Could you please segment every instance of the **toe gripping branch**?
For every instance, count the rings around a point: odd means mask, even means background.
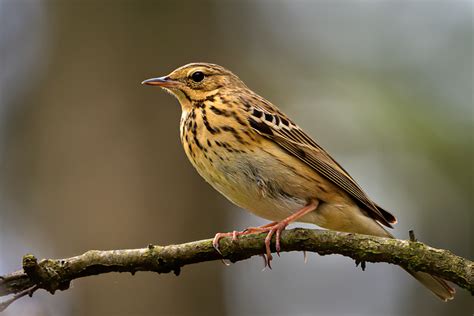
[[[278,256],[280,256],[281,247],[280,242],[281,232],[291,223],[311,212],[317,209],[319,202],[316,200],[311,201],[305,206],[288,217],[278,222],[273,222],[263,226],[248,228],[240,232],[234,231],[230,233],[217,233],[213,240],[213,246],[219,254],[223,255],[219,249],[219,240],[225,237],[231,237],[234,242],[236,241],[238,236],[241,236],[251,234],[267,232],[267,235],[265,239],[265,253],[262,255],[265,262],[265,267],[268,266],[271,270],[271,262],[273,258],[271,250],[271,243],[273,235],[275,235],[275,249]],[[362,268],[365,269],[365,262]],[[229,265],[224,260],[223,263]]]

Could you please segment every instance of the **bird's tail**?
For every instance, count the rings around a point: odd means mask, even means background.
[[[449,285],[446,281],[436,276],[434,276],[424,272],[415,271],[411,271],[404,268],[404,269],[429,290],[439,298],[444,301],[450,300],[454,298],[455,289]],[[385,233],[386,235],[378,234],[383,237],[394,238],[394,236],[388,232],[379,225]]]
[[[331,221],[326,221],[323,223],[316,221],[314,223],[320,226],[333,230],[357,233],[388,238],[395,238],[393,235],[383,228],[381,224],[372,218],[367,216],[365,212],[356,212],[352,209],[345,215],[349,214],[352,215],[349,225],[339,226],[341,225],[329,225]],[[413,271],[408,269],[404,269],[438,297],[444,301],[450,300],[454,298],[455,290],[447,282],[440,278],[424,272]]]
[[[422,284],[434,294],[439,298],[444,301],[450,300],[454,298],[455,290],[454,288],[450,286],[447,282],[440,278],[429,274],[424,272],[415,272],[405,269],[409,273]]]

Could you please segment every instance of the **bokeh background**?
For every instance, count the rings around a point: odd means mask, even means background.
[[[395,213],[400,221],[393,233],[404,239],[412,228],[420,240],[473,259],[472,225],[474,136],[473,73],[473,1],[106,1],[0,0],[0,275],[20,268],[21,256],[29,252],[41,257],[70,257],[90,249],[141,248],[150,243],[167,244],[209,238],[219,231],[227,231],[265,223],[232,205],[199,178],[182,151],[178,135],[180,108],[174,99],[158,89],[139,85],[143,79],[166,74],[183,63],[205,61],[221,64],[237,73],[251,88],[279,106],[343,164],[376,201]],[[369,264],[365,273],[355,267],[354,262],[345,257],[309,255],[309,262],[304,265],[302,253],[286,253],[274,261],[274,270],[262,271],[262,261],[258,257],[226,267],[220,261],[185,267],[180,276],[147,273],[103,275],[74,281],[71,290],[50,295],[42,290],[13,304],[4,315],[446,315],[471,315],[474,310],[472,296],[459,288],[457,298],[448,304],[441,303],[399,268],[385,264]]]

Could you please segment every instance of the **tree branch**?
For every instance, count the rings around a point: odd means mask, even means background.
[[[68,290],[71,281],[78,278],[110,272],[129,272],[133,274],[138,271],[149,271],[161,273],[173,272],[178,276],[182,266],[223,258],[214,250],[211,239],[176,245],[162,246],[149,245],[147,248],[137,249],[100,251],[92,250],[78,256],[64,259],[44,259],[39,262],[32,254],[23,257],[23,269],[0,277],[0,296],[15,294],[20,297],[32,293],[40,287],[53,294],[57,290]],[[322,230],[292,229],[283,232],[281,238],[282,252],[297,251],[311,251],[321,255],[336,254],[347,256],[359,262],[385,262],[399,265],[410,270],[427,272],[452,282],[474,294],[473,262],[469,260],[455,255],[447,250],[432,248],[420,242],[394,239]],[[242,236],[235,241],[224,237],[220,242],[220,249],[224,257],[232,262],[243,260],[263,253],[265,234]]]

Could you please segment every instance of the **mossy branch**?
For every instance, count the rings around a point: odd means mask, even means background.
[[[162,246],[149,245],[147,248],[137,249],[98,251],[92,250],[78,256],[64,259],[44,259],[38,262],[32,254],[23,257],[23,269],[0,277],[0,296],[15,295],[0,305],[0,310],[21,296],[30,295],[40,287],[54,294],[56,290],[68,290],[71,281],[78,278],[110,272],[129,272],[133,274],[138,271],[149,271],[161,273],[173,272],[178,276],[181,268],[189,264],[222,259],[212,246],[212,239],[176,245]],[[281,238],[282,252],[297,251],[311,251],[321,255],[336,254],[347,256],[359,262],[384,262],[399,265],[410,270],[427,272],[452,282],[474,294],[473,262],[469,260],[455,255],[447,250],[433,248],[420,242],[385,238],[363,235],[321,230],[294,229],[283,231]],[[220,242],[220,248],[224,257],[232,262],[240,261],[263,253],[265,234],[240,236],[236,242],[224,237]]]

